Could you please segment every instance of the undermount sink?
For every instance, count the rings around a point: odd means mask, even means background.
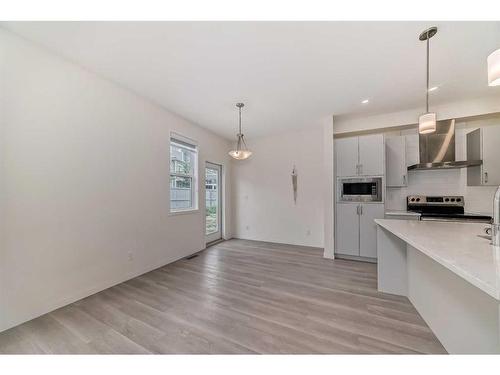
[[[491,242],[492,240],[492,239],[491,235],[481,234],[476,235],[481,238],[485,239]]]
[[[492,240],[492,230],[491,226],[484,228],[484,234],[478,234],[477,236],[481,238],[486,239],[490,241],[491,244]]]

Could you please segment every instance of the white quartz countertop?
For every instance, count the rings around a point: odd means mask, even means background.
[[[405,220],[375,219],[376,224],[382,227],[464,279],[496,299],[500,301],[500,247],[493,247],[490,241],[477,235],[484,235],[484,229],[488,224]]]
[[[386,212],[385,210],[385,215],[392,216],[421,216],[421,214],[417,212],[413,212],[404,210],[398,211],[400,210],[387,210]]]

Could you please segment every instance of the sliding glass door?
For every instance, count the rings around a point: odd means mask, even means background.
[[[219,165],[207,162],[205,170],[205,189],[206,223],[205,234],[207,243],[216,241],[222,238],[222,198],[221,177],[222,167]]]

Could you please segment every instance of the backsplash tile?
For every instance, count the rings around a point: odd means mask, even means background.
[[[493,197],[497,187],[493,186],[467,186],[467,171],[465,167],[461,169],[441,170],[408,171],[408,186],[401,188],[387,188],[386,191],[385,205],[387,210],[406,210],[406,199],[407,195],[462,195],[465,199],[465,211],[473,213],[492,214],[492,205]],[[479,120],[457,123],[455,136],[456,156],[456,160],[466,160],[466,134],[471,131],[481,126],[500,125],[500,119]],[[401,135],[416,134],[418,129],[413,129],[401,131]]]

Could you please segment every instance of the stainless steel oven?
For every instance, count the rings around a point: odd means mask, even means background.
[[[382,177],[367,177],[365,178],[339,178],[337,182],[337,202],[382,202]]]

